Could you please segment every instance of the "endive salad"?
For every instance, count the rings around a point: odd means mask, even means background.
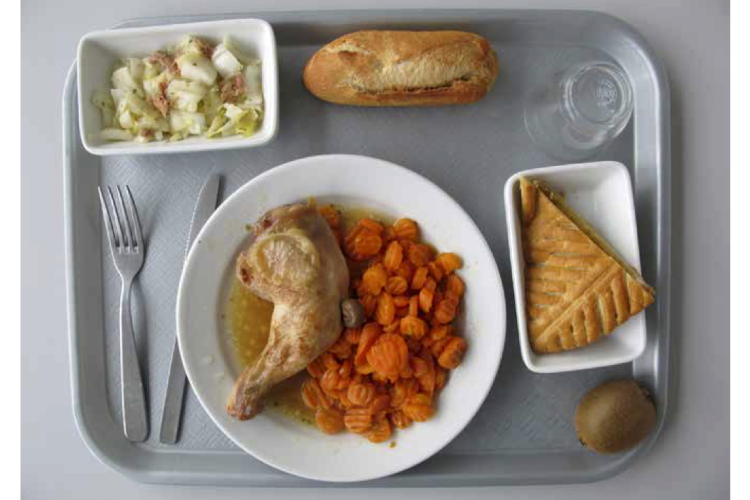
[[[111,141],[132,141],[147,142],[155,140],[177,141],[191,136],[226,137],[237,135],[250,136],[258,130],[263,118],[263,102],[261,82],[261,64],[259,60],[246,57],[234,46],[228,36],[216,46],[196,36],[186,36],[171,50],[157,51],[145,58],[124,58],[112,74],[110,91],[96,90],[92,99],[95,106],[101,110],[104,128],[100,133],[103,139]]]

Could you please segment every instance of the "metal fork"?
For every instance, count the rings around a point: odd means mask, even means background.
[[[120,301],[120,360],[122,391],[122,405],[124,432],[129,441],[140,442],[145,440],[148,434],[148,428],[144,390],[137,354],[131,314],[130,294],[133,281],[140,270],[144,261],[145,247],[138,213],[129,187],[125,185],[126,198],[119,186],[115,186],[117,197],[113,196],[113,190],[107,185],[105,195],[101,187],[98,190],[113,261],[122,281]]]

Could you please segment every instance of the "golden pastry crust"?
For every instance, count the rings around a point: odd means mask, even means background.
[[[525,261],[527,331],[532,348],[537,353],[551,353],[583,347],[600,339],[654,302],[654,290],[646,284],[638,272],[624,261],[589,225],[567,206],[561,196],[540,182],[521,179],[519,188],[521,205],[522,239]]]

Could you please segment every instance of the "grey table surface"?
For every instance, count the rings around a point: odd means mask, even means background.
[[[651,452],[623,474],[601,483],[578,485],[408,491],[409,497],[437,499],[460,495],[465,498],[606,498],[723,499],[729,495],[729,1],[639,0],[506,0],[499,2],[432,0],[368,0],[358,3],[347,0],[288,1],[198,0],[123,1],[81,0],[24,0],[21,7],[22,69],[22,427],[22,497],[33,499],[137,499],[176,498],[183,500],[213,498],[359,498],[402,497],[408,492],[389,490],[260,490],[139,485],[104,466],[86,449],[73,423],[69,376],[64,275],[61,147],[61,97],[64,80],[81,35],[129,18],[160,15],[326,8],[561,8],[598,10],[615,15],[631,24],[645,36],[668,69],[672,95],[673,239],[673,350],[671,406],[664,431]]]

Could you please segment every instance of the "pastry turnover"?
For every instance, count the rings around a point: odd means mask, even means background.
[[[526,310],[528,335],[533,350],[538,353],[551,353],[584,347],[606,335],[654,302],[654,291],[634,268],[626,263],[595,231],[591,226],[571,209],[560,195],[541,182],[522,178],[520,184],[522,235],[525,263]]]

